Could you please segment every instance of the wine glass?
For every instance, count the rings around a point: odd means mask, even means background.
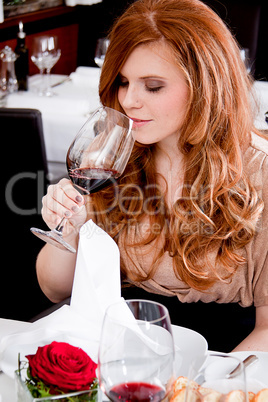
[[[134,145],[134,139],[132,133],[132,129],[133,121],[120,112],[108,107],[99,107],[91,116],[82,127],[76,136],[69,148],[66,160],[69,176],[72,181],[74,186],[83,194],[89,194],[98,191],[104,187],[113,184],[117,178],[121,176],[124,171]],[[54,245],[62,249],[75,253],[75,249],[64,241],[62,234],[66,218],[64,216],[58,226],[51,231],[46,231],[36,228],[31,228],[32,232],[41,239]]]
[[[33,39],[31,59],[35,65],[39,68],[42,80],[41,85],[39,89],[39,96],[54,96],[55,94],[52,90],[51,86],[50,77],[50,73],[52,68],[58,61],[61,55],[61,51],[58,47],[58,41],[57,36],[40,36]],[[45,70],[46,74],[44,75]]]
[[[97,65],[101,68],[102,67],[109,44],[109,39],[107,38],[101,38],[97,40],[97,41],[94,60]]]
[[[249,55],[249,49],[247,48],[241,48],[240,51],[241,58],[244,63],[248,74],[250,74],[252,67],[252,62]]]
[[[166,307],[156,302],[145,300],[122,300],[109,306],[106,311],[103,323],[99,349],[98,366],[98,373],[100,388],[112,402],[134,401],[153,402],[161,401],[169,394],[174,378],[174,344],[169,314]]]
[[[248,402],[248,398],[244,363],[235,356],[228,354],[208,351],[204,364],[200,365],[200,358],[193,361],[189,370],[188,383],[186,388],[176,391],[181,394],[181,397],[185,396],[184,402],[196,402],[204,399],[208,401],[232,400],[242,402]]]

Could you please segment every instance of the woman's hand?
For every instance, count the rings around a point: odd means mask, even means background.
[[[63,235],[68,234],[75,231],[77,233],[82,225],[85,223],[87,216],[84,197],[75,189],[70,180],[66,179],[62,179],[59,183],[48,187],[48,192],[43,198],[42,217],[50,229],[54,229],[59,223],[63,217],[67,217],[64,227]]]

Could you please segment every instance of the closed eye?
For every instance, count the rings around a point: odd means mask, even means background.
[[[148,92],[156,92],[160,91],[163,87],[164,86],[152,87],[147,86],[146,89]]]
[[[118,86],[122,87],[126,87],[128,84],[128,80],[123,77],[119,75],[117,79],[118,83]]]

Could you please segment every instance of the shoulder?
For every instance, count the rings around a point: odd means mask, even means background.
[[[250,143],[244,155],[244,165],[245,169],[250,177],[257,174],[262,176],[263,179],[268,176],[268,139],[261,137],[254,133],[251,133]]]
[[[251,133],[250,147],[255,150],[258,151],[262,152],[264,154],[268,155],[268,135],[267,138],[262,137],[254,133]]]

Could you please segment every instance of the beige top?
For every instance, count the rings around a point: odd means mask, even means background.
[[[205,292],[194,290],[176,277],[172,265],[172,257],[166,252],[163,256],[156,272],[153,278],[144,282],[135,284],[150,292],[170,296],[177,296],[181,302],[193,302],[202,301],[206,303],[214,301],[220,303],[227,303],[236,302],[245,307],[250,306],[253,302],[256,307],[264,305],[268,305],[268,258],[267,254],[268,246],[268,141],[253,134],[251,139],[251,143],[244,156],[245,166],[250,173],[250,177],[252,182],[256,187],[265,204],[264,210],[260,219],[257,232],[252,241],[246,246],[244,251],[246,255],[247,263],[240,266],[233,276],[231,282],[225,283],[219,281]],[[133,264],[120,244],[119,239],[119,247],[122,259],[129,271],[137,270],[141,273],[147,273],[149,269],[152,259],[151,253],[148,253],[144,247],[135,249],[135,253],[130,254],[136,264]]]

